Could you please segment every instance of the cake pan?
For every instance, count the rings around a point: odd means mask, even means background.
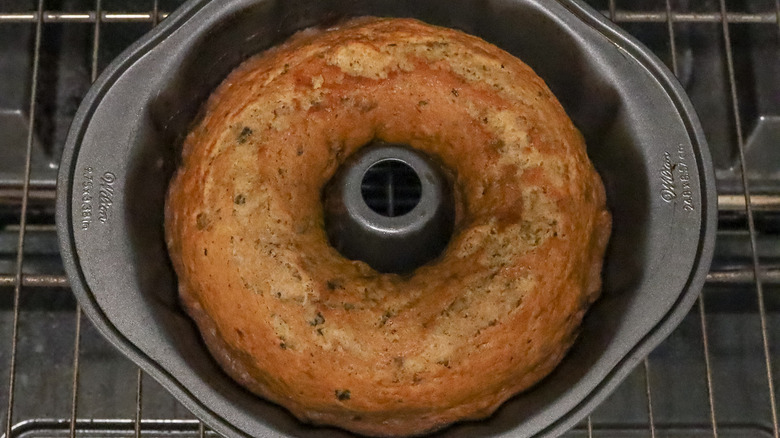
[[[82,102],[68,137],[58,179],[57,222],[63,259],[75,294],[85,313],[106,338],[216,431],[227,436],[283,437],[350,436],[345,431],[302,424],[284,410],[245,391],[223,373],[209,355],[194,324],[179,306],[175,279],[164,244],[163,207],[167,185],[177,165],[178,148],[207,96],[245,58],[279,43],[299,29],[361,15],[409,17],[475,34],[524,60],[547,82],[587,141],[589,154],[604,181],[615,226],[605,260],[603,294],[586,316],[578,341],[557,369],[534,388],[508,401],[488,420],[456,424],[436,435],[451,437],[510,436],[557,436],[585,417],[686,315],[701,290],[712,257],[716,224],[716,194],[711,160],[699,122],[681,86],[653,54],[588,6],[576,0],[467,0],[454,3],[448,0],[242,0],[220,1],[191,0],[169,16],[161,25],[130,47],[102,73]]]

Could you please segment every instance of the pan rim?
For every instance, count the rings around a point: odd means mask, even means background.
[[[571,408],[537,430],[536,434],[546,436],[562,432],[581,420],[591,408],[600,403],[647,354],[669,335],[689,311],[698,297],[708,272],[714,248],[717,223],[715,178],[710,153],[701,127],[692,104],[677,80],[665,65],[648,49],[597,11],[580,0],[556,0],[565,10],[627,53],[633,61],[640,63],[659,84],[669,97],[685,126],[696,161],[701,193],[701,225],[695,257],[685,284],[671,307],[633,347],[627,350],[620,360]],[[77,161],[84,135],[99,104],[118,79],[141,57],[150,52],[163,39],[177,30],[208,4],[212,0],[189,0],[176,10],[160,25],[130,46],[107,67],[86,94],[73,120],[63,153],[58,179],[56,203],[56,220],[60,248],[66,272],[71,280],[71,287],[83,311],[104,336],[127,357],[158,381],[189,409],[208,422],[217,432],[233,436],[250,436],[245,432],[211,409],[182,383],[119,330],[103,311],[88,285],[75,245],[72,199]]]

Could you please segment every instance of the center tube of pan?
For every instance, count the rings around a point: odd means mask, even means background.
[[[341,254],[350,259],[363,261],[379,272],[390,273],[408,273],[438,257],[447,246],[453,231],[455,211],[452,184],[439,164],[422,152],[405,145],[374,142],[362,148],[345,162],[326,186],[323,195],[326,231],[330,242]]]

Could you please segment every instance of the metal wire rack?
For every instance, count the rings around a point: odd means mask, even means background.
[[[677,331],[644,362],[609,399],[569,436],[770,436],[779,437],[775,386],[780,342],[780,140],[780,0],[731,1],[722,0],[590,1],[592,5],[651,47],[686,86],[701,117],[716,161],[720,231],[715,263],[698,303]],[[100,339],[72,298],[58,258],[53,220],[54,179],[64,131],[81,96],[106,63],[126,45],[165,18],[178,2],[82,1],[0,1],[0,380],[0,433],[6,437],[71,436],[198,436],[215,435],[150,379]],[[75,38],[65,35],[78,26]]]

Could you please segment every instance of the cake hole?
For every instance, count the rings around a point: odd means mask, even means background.
[[[377,271],[384,273],[408,274],[439,256],[448,244],[454,227],[455,205],[451,180],[448,173],[435,158],[404,144],[394,144],[375,141],[348,157],[325,186],[322,193],[324,227],[330,244],[349,260],[362,261]],[[333,289],[339,287],[333,282]]]
[[[413,210],[419,204],[422,193],[422,186],[420,178],[413,168],[402,161],[395,159],[386,159],[376,163],[366,170],[361,182],[361,193],[363,200],[370,209],[379,214],[386,217],[393,217],[402,216]]]

